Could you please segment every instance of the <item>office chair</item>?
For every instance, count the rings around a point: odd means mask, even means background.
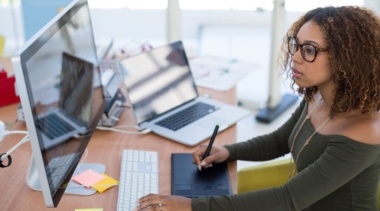
[[[5,37],[4,36],[0,34],[0,56],[4,56],[3,55],[5,43]]]
[[[272,187],[278,186],[282,186],[288,180],[289,164],[289,159],[281,159],[281,160],[270,162],[255,166],[249,167],[244,168],[238,171],[237,176],[237,193],[243,193],[255,190]],[[292,163],[293,167],[295,165]]]
[[[237,176],[237,193],[243,193],[256,190],[273,187],[280,186],[284,184],[288,181],[289,167],[290,164],[289,159],[281,159],[281,160],[250,167],[244,168],[238,171]],[[380,211],[380,182],[378,188],[378,194],[377,198],[378,204],[378,211]],[[294,162],[293,164],[292,169],[294,169]]]

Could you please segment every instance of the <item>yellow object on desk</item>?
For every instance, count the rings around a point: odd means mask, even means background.
[[[5,37],[2,35],[0,35],[0,56],[2,56],[4,51],[5,43]]]
[[[75,211],[103,211],[103,208],[89,208],[87,209],[75,209]]]
[[[101,174],[106,178],[97,183],[92,186],[91,187],[98,191],[100,193],[102,193],[108,189],[119,184],[120,183],[116,180],[105,174]]]

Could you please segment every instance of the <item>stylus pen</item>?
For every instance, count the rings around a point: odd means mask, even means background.
[[[218,123],[215,127],[214,131],[212,135],[209,143],[205,153],[204,154],[202,160],[203,160],[207,157],[208,157],[212,147],[214,141],[218,131],[219,127],[220,124]]]

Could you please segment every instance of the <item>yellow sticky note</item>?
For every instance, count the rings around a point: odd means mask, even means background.
[[[103,211],[103,208],[90,208],[88,209],[75,209],[75,211]]]
[[[101,174],[106,178],[97,183],[92,186],[92,187],[100,193],[102,193],[106,190],[120,183],[116,180],[105,174]]]

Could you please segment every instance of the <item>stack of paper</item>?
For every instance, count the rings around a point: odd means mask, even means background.
[[[195,80],[196,85],[221,91],[227,91],[235,86],[238,81],[252,71],[259,68],[257,64],[246,62],[234,59],[222,58],[207,56],[203,56],[190,60],[190,65],[193,76]]]

